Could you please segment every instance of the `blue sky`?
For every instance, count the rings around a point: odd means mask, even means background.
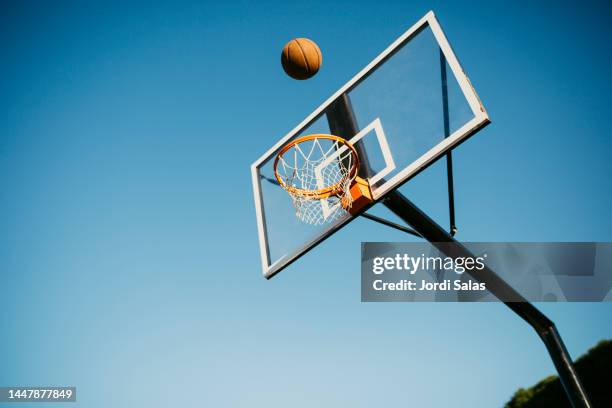
[[[541,4],[496,2],[340,2],[260,2],[135,4],[21,3],[0,5],[0,279],[0,385],[77,385],[80,407],[177,406],[341,406],[364,407],[385,404],[437,407],[458,406],[482,407],[501,406],[519,386],[527,386],[555,371],[542,344],[531,329],[500,304],[364,304],[359,301],[359,242],[405,240],[405,235],[359,219],[270,282],[261,277],[249,165],[429,9],[433,8],[494,122],[455,152],[456,201],[460,240],[475,241],[611,241],[610,136],[610,7],[603,2]],[[572,355],[578,356],[602,338],[612,338],[611,304],[542,304],[540,308],[556,321]],[[283,75],[279,61],[283,43],[296,36],[309,36],[321,45],[324,59],[322,71],[310,81],[296,82]],[[444,224],[446,207],[442,168],[435,165],[401,190]]]

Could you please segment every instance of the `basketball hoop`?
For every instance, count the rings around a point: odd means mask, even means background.
[[[314,134],[298,138],[285,145],[277,155],[274,164],[274,170],[275,176],[281,187],[289,193],[296,211],[296,216],[305,223],[317,225],[337,219],[350,210],[355,198],[350,191],[358,178],[362,186],[365,181],[357,177],[360,163],[356,149],[346,140],[337,136],[325,134]]]

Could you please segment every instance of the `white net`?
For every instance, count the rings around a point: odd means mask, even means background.
[[[283,183],[283,186],[291,196],[297,217],[304,222],[309,224],[318,225],[338,219],[350,208],[352,202],[349,190],[352,181],[351,170],[355,165],[354,151],[346,146],[344,142],[333,139],[320,137],[298,143],[279,156],[276,171]],[[331,191],[322,194],[326,189]]]

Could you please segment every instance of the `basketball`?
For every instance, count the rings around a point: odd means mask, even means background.
[[[305,38],[297,38],[288,42],[284,47],[281,56],[281,61],[284,71],[291,77],[298,80],[303,80],[311,78],[319,71],[322,61],[322,54],[317,44],[309,39]]]

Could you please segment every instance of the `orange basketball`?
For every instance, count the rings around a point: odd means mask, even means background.
[[[281,57],[281,61],[284,71],[291,77],[295,79],[302,80],[310,78],[316,74],[320,68],[322,61],[322,55],[318,45],[314,42],[306,38],[297,38],[290,41],[284,46]]]

